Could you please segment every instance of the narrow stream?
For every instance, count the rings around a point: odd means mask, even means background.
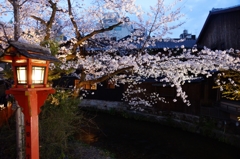
[[[157,123],[143,121],[131,119],[127,119],[117,115],[112,115],[100,112],[90,112],[90,116],[94,117],[93,119],[96,124],[99,128],[91,128],[85,130],[86,132],[85,137],[81,136],[83,140],[91,145],[103,150],[107,150],[113,153],[116,159],[240,159],[240,149],[237,148],[210,138],[184,131],[180,129],[170,127],[161,125]]]

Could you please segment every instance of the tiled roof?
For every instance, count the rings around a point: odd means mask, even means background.
[[[16,54],[18,53],[24,56],[29,58],[45,60],[54,61],[58,62],[59,61],[56,57],[51,55],[50,49],[36,45],[25,43],[20,42],[16,41],[11,41],[9,42],[9,46],[6,50],[1,56],[4,56],[4,54],[10,54],[14,56],[18,55]],[[12,47],[16,48],[17,52],[11,51],[8,52],[8,48],[9,48]]]
[[[147,47],[150,48],[158,49],[165,48],[169,48],[173,49],[174,48],[181,47],[182,45],[186,48],[191,48],[196,44],[196,40],[190,39],[186,39],[188,40],[179,41],[181,40],[177,40],[161,41],[157,41],[156,40],[155,45]]]
[[[240,10],[240,5],[238,5],[234,6],[225,8],[213,8],[210,12],[209,14],[218,14],[223,13],[230,12],[238,10]]]
[[[179,47],[184,46],[184,48],[191,48],[196,44],[196,40],[194,39],[188,39],[184,40],[176,39],[172,39],[168,40],[154,40],[156,41],[151,43],[153,44],[150,44],[144,48],[149,49],[157,49],[170,48],[168,49],[181,48]],[[107,49],[107,45],[104,47],[89,47],[85,49],[95,51],[100,50],[105,50]],[[131,43],[131,45],[134,45],[137,49],[142,48],[143,43]]]

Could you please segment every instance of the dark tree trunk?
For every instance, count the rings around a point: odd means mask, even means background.
[[[20,20],[19,5],[19,1],[17,0],[13,0],[12,3],[14,10],[14,40],[17,41],[19,39],[20,35]]]

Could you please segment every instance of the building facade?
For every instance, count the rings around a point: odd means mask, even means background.
[[[224,50],[232,48],[236,49],[240,49],[240,5],[238,6],[232,7],[224,9],[212,9],[209,13],[209,14],[201,31],[197,40],[197,46],[201,48],[205,46],[214,50],[218,49],[219,50]]]

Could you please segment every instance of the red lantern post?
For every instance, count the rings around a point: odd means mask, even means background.
[[[26,159],[39,159],[39,125],[38,116],[40,112],[40,108],[44,103],[48,95],[53,93],[56,91],[47,85],[47,79],[48,73],[49,61],[57,61],[59,60],[51,55],[49,50],[40,46],[32,45],[24,43],[16,42],[9,42],[9,47],[5,51],[0,61],[11,62],[14,76],[14,84],[12,88],[6,91],[6,94],[12,94],[22,109],[24,116],[25,127],[26,149]]]

